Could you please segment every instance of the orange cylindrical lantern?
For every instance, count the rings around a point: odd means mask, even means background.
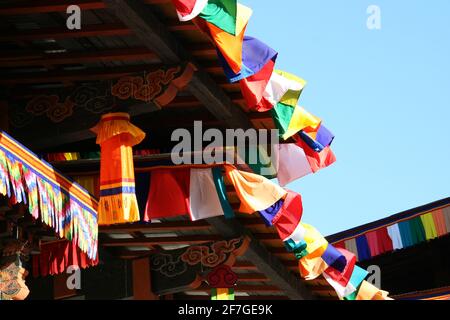
[[[135,126],[130,123],[130,116],[126,113],[111,113],[102,116],[101,121],[91,130],[97,134],[96,143],[101,146],[100,175],[100,198],[98,210],[98,220],[100,225],[106,225],[139,221],[139,211],[135,191],[135,184],[134,169],[132,147],[142,141],[145,137],[145,133]]]

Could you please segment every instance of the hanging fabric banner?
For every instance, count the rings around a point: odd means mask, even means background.
[[[132,147],[141,142],[145,137],[145,133],[135,126],[130,123],[130,116],[125,113],[111,113],[102,116],[101,121],[91,130],[97,134],[96,143],[101,146],[100,177],[99,225],[104,225],[140,221],[139,210],[135,193],[135,185],[134,168]]]
[[[34,219],[40,219],[44,223],[55,230],[56,234],[76,243],[79,249],[88,255],[92,260],[97,257],[98,234],[97,211],[98,202],[89,193],[78,184],[62,175],[47,163],[41,160],[32,152],[4,132],[0,132],[0,194],[8,197],[13,204],[21,203],[26,204],[30,213]]]

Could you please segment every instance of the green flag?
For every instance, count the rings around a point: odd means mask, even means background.
[[[208,22],[214,25],[228,33],[236,36],[237,4],[237,0],[209,0],[208,3],[199,16]]]

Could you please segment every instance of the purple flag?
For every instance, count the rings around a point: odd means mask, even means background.
[[[226,76],[230,82],[236,82],[253,75],[259,72],[270,60],[275,61],[277,57],[278,53],[267,45],[255,38],[245,35],[243,45],[242,60],[242,64],[240,72],[236,74],[229,66],[221,52],[217,50],[220,63],[224,70]]]

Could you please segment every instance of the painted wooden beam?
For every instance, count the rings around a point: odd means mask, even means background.
[[[157,62],[159,61],[158,56],[154,53],[146,48],[124,48],[104,50],[95,51],[79,52],[51,53],[36,53],[29,58],[25,56],[22,60],[16,57],[22,53],[18,52],[14,55],[7,56],[0,54],[0,67],[10,68],[17,67],[43,66],[56,65],[65,65],[82,64],[117,61],[128,61],[151,60]]]
[[[137,73],[150,72],[164,68],[164,66],[160,64],[148,64],[144,65],[126,66],[108,68],[85,68],[78,70],[61,70],[45,72],[10,73],[1,78],[0,79],[0,84],[4,85],[33,84],[46,83],[63,82],[92,81],[118,79],[121,77],[132,75]]]
[[[223,240],[223,237],[216,235],[193,235],[191,236],[187,236],[165,237],[166,236],[156,237],[141,238],[117,239],[103,239],[99,241],[99,245],[106,247],[124,247],[143,246],[141,247],[160,245],[179,245],[184,244],[189,245],[205,243],[216,241]]]
[[[79,38],[94,37],[121,36],[131,35],[132,31],[124,25],[119,23],[112,23],[110,24],[99,24],[85,25],[80,29],[68,30],[66,26],[64,26],[53,28],[45,28],[29,30],[4,30],[0,35],[0,42],[7,42],[30,41],[50,39],[60,40],[63,39]],[[197,27],[191,23],[181,24],[176,20],[171,20],[165,22],[170,31],[188,31],[197,30]]]
[[[54,40],[73,38],[91,37],[112,36],[124,36],[132,34],[131,30],[122,24],[118,23],[106,24],[84,25],[82,29],[68,30],[66,26],[62,26],[57,28],[46,28],[29,30],[11,31],[7,32],[3,31],[0,35],[0,42],[31,41],[49,39],[56,39]]]
[[[191,222],[187,223],[184,221],[176,222],[168,222],[145,224],[127,224],[119,225],[103,226],[99,226],[99,233],[115,233],[150,232],[159,232],[182,231],[189,231],[210,230],[212,227],[207,223],[203,221]]]
[[[102,62],[123,61],[130,61],[151,60],[156,62],[160,62],[157,54],[145,47],[138,47],[134,48],[122,48],[82,52],[46,53],[45,52],[29,51],[0,52],[0,67],[9,68],[18,67],[45,66],[94,63]],[[210,57],[216,55],[216,51],[209,45],[194,46],[190,50],[195,57]],[[216,70],[218,66],[216,62],[215,64],[209,64],[210,70]]]

